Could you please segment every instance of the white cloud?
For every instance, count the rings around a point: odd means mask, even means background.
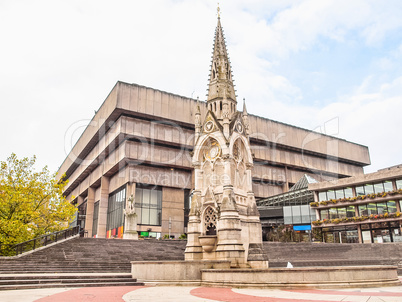
[[[0,122],[2,147],[0,151],[0,160],[4,160],[12,151],[23,157],[36,154],[41,166],[48,164],[55,171],[64,158],[64,134],[74,122],[91,119],[117,80],[140,84],[182,95],[205,98],[214,30],[216,23],[216,3],[205,0],[183,1],[172,0],[136,1],[74,1],[41,0],[37,1],[0,1],[0,34],[2,41],[0,52],[0,111],[2,115]],[[402,146],[391,138],[389,133],[396,132],[401,92],[397,66],[402,66],[402,46],[372,59],[370,73],[355,81],[363,84],[342,96],[329,96],[337,101],[322,108],[300,102],[310,90],[302,81],[292,80],[281,73],[281,69],[294,54],[307,53],[317,47],[327,47],[327,39],[339,44],[358,43],[354,40],[363,39],[362,49],[375,46],[380,49],[384,40],[388,39],[402,26],[402,2],[398,0],[383,2],[371,0],[336,1],[332,0],[278,1],[252,0],[247,2],[236,0],[221,3],[223,27],[225,31],[240,103],[242,98],[246,98],[249,112],[298,126],[312,129],[339,115],[340,136],[356,142],[369,145],[374,163],[379,163],[380,167],[398,159]],[[321,90],[331,79],[315,70],[307,70],[305,76],[313,79],[312,89]],[[294,62],[294,72],[304,72],[301,62]],[[386,148],[376,142],[387,138]],[[345,87],[335,87],[335,91],[344,91]],[[384,121],[377,121],[386,114]]]

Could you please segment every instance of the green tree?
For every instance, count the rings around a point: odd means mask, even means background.
[[[76,209],[64,197],[62,193],[63,188],[67,183],[67,181],[56,181],[56,174],[50,174],[49,170],[45,167],[39,172],[35,171],[34,165],[37,157],[19,159],[14,153],[5,161],[0,163],[0,244],[1,248],[0,253],[9,255],[11,246],[17,244],[44,234],[60,230],[66,227],[71,220]]]

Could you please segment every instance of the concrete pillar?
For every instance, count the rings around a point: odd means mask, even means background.
[[[88,237],[92,237],[93,221],[94,208],[95,196],[95,189],[91,187],[88,188],[87,203],[86,218],[85,225],[85,229],[88,233]]]
[[[362,236],[361,227],[362,226],[358,224],[357,226],[358,236],[359,243],[363,243]]]
[[[285,172],[284,170],[285,177],[285,181],[282,187],[283,187],[282,190],[283,188],[283,192],[288,192],[289,190],[288,174],[288,170],[286,164],[285,167]]]
[[[107,214],[108,205],[109,189],[109,179],[108,177],[102,176],[101,181],[101,194],[99,204],[98,228],[98,238],[106,238],[106,234]]]

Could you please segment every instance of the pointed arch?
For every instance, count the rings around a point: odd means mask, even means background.
[[[218,218],[216,209],[211,206],[207,206],[204,210],[202,214],[203,229],[202,232],[205,235],[216,235],[217,220]]]
[[[199,162],[203,162],[204,160],[203,155],[204,157],[204,151],[205,151],[211,146],[214,141],[218,144],[221,149],[221,153],[227,155],[228,151],[225,139],[222,133],[218,131],[202,136],[201,136],[198,141],[196,147],[195,145],[193,159]]]
[[[243,156],[243,159],[246,164],[252,164],[253,162],[252,154],[251,152],[250,145],[246,137],[235,132],[233,132],[230,143],[229,148],[229,150],[230,154],[234,154],[234,149],[236,145],[239,147],[242,152]]]

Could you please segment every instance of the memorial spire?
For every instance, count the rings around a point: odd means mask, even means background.
[[[227,52],[226,43],[221,23],[220,9],[218,6],[218,15],[217,26],[215,32],[214,46],[213,50],[211,68],[209,81],[208,96],[207,102],[209,106],[209,110],[213,111],[218,119],[222,119],[222,106],[225,102],[229,105],[230,117],[236,112],[236,96],[232,76],[232,72],[229,57]]]

